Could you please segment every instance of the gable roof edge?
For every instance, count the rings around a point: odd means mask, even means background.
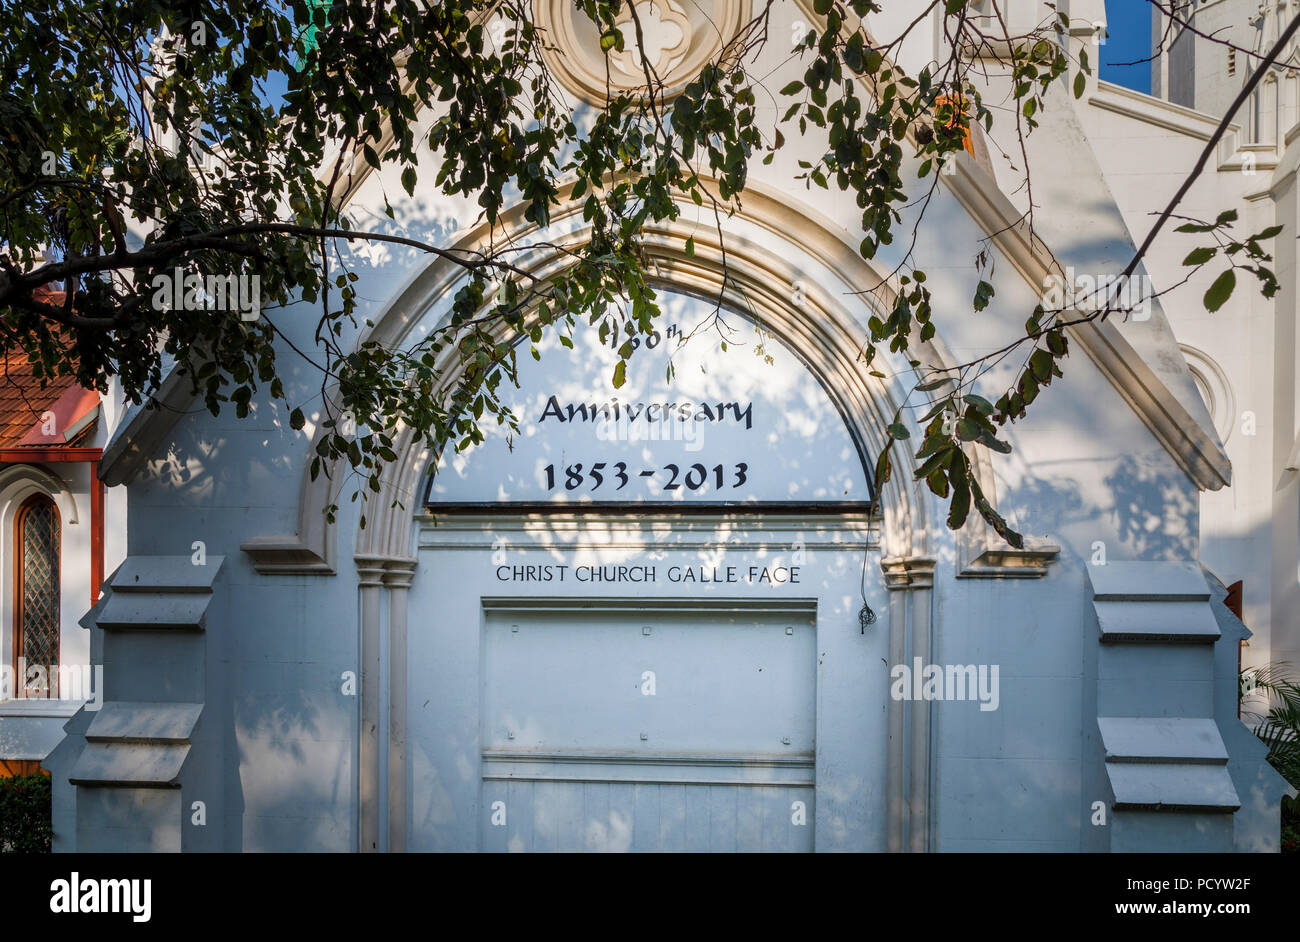
[[[1217,490],[1231,483],[1231,463],[1219,440],[1207,434],[1111,321],[1095,321],[1066,328],[1070,336],[1087,354],[1190,479],[1202,490]],[[1054,269],[1062,268],[1046,245],[1031,234],[1020,213],[988,174],[963,152],[957,153],[955,171],[940,178],[960,204],[1034,290],[1038,292]]]

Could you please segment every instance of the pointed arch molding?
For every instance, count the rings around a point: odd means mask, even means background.
[[[790,246],[785,253],[735,230],[726,232],[725,296],[732,307],[750,314],[795,351],[822,381],[863,454],[875,456],[885,442],[883,434],[910,382],[908,376],[872,377],[858,357],[868,333],[843,302],[849,286],[881,285],[882,275],[843,240],[848,235],[805,207],[796,212],[779,193],[751,184],[740,219]],[[313,482],[305,469],[301,487],[297,534],[260,536],[242,544],[259,573],[332,574],[337,570],[337,527],[326,523],[324,509],[337,499],[341,474],[321,475]],[[419,499],[419,485],[432,457],[407,429],[396,440],[398,460],[387,467],[381,493],[372,495],[367,527],[358,531],[353,553],[360,558],[409,559],[413,510]],[[712,220],[695,222],[696,206],[689,204],[681,219],[647,231],[646,242],[655,286],[713,299],[722,291],[724,276],[721,247]],[[895,474],[876,492],[882,516],[881,547],[887,557],[925,556],[933,553],[930,498],[914,478],[914,460],[908,449],[895,448]],[[363,339],[399,345],[464,276],[460,266],[438,259],[413,275]],[[552,216],[552,226],[565,228],[565,240],[582,238],[581,201],[567,203]],[[962,536],[962,567],[993,548],[989,535],[973,524]],[[520,207],[504,220],[505,238],[519,244],[536,237],[536,227],[523,221]],[[913,351],[926,367],[942,367],[946,359],[937,343],[917,344]],[[515,259],[539,275],[553,274],[561,263],[549,251],[528,261]],[[470,251],[487,244],[488,229],[481,225],[463,238],[456,248]],[[986,460],[975,464],[985,493],[996,494],[991,465]],[[892,304],[894,286],[886,280],[871,302],[886,309]],[[816,258],[820,271],[796,268],[791,259]],[[447,379],[454,367],[449,352],[440,364]],[[694,256],[685,255],[686,237],[695,237]]]
[[[11,503],[17,495],[26,496],[28,491],[43,493],[53,499],[58,509],[62,522],[69,525],[79,524],[78,510],[74,496],[67,483],[42,467],[32,464],[21,463],[0,467],[0,503]]]

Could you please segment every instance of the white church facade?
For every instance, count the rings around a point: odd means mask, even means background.
[[[1300,97],[1284,74],[1195,185],[1181,212],[1210,217],[1233,206],[1251,232],[1277,222],[1275,299],[1240,289],[1222,311],[1206,314],[1199,281],[1178,287],[1187,244],[1159,241],[1139,272],[1160,294],[1137,315],[1074,327],[1064,373],[1007,432],[1011,455],[971,454],[982,489],[1027,542],[1014,550],[974,515],[956,532],[903,446],[888,482],[874,481],[874,464],[897,414],[919,441],[917,374],[901,356],[864,368],[868,323],[899,291],[890,257],[861,258],[858,210],[829,192],[790,184],[805,141],[752,170],[741,212],[721,223],[690,202],[647,240],[663,321],[632,359],[622,389],[608,381],[617,355],[591,332],[519,357],[518,432],[443,456],[402,437],[380,494],[354,503],[346,469],[311,476],[322,409],[298,432],[269,398],[243,420],[197,408],[186,377],[168,377],[157,409],[124,409],[106,397],[76,462],[0,448],[0,556],[45,548],[60,564],[59,663],[101,669],[91,696],[0,701],[0,760],[39,761],[53,778],[55,851],[1277,851],[1282,780],[1237,712],[1240,667],[1300,661],[1300,470],[1296,246]],[[1189,106],[1092,78],[1080,99],[1057,95],[1028,141],[1035,204],[1033,229],[1020,222],[1026,197],[996,126],[947,167],[916,236],[935,297],[936,337],[913,345],[926,370],[962,364],[1010,341],[1053,281],[1118,273],[1211,134],[1228,100],[1220,47],[1198,47],[1191,81],[1161,72],[1163,88],[1194,86]],[[407,199],[396,174],[352,162],[346,208],[357,224],[451,247],[582,239],[582,200],[565,200],[544,231],[511,210],[492,234],[471,205],[419,190]],[[396,244],[343,248],[365,308],[350,343],[411,344],[445,322],[462,269]],[[660,1],[681,38],[662,52],[665,72],[694,69],[718,48],[713,24],[740,23],[748,0]],[[565,47],[556,69],[581,113],[601,53],[560,1],[535,4]],[[15,667],[26,622],[13,614],[25,582],[4,576],[5,664]],[[289,341],[309,347],[316,317],[306,302],[268,314]],[[1072,0],[1070,44],[1095,45],[1105,5]],[[788,36],[816,18],[809,0],[784,0],[773,7],[771,35]],[[990,255],[997,300],[977,316],[969,311],[980,247]],[[310,401],[321,378],[300,364],[283,378],[291,400]],[[23,537],[30,514],[64,534],[58,550]],[[769,81],[779,88],[802,68],[772,44]],[[911,66],[935,55],[933,29],[898,53]],[[1202,15],[1246,18],[1256,5],[1217,0]],[[543,275],[554,257],[522,251],[518,264]],[[88,534],[95,513],[104,527],[94,556]]]

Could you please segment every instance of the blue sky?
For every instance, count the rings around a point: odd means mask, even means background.
[[[1100,51],[1100,76],[1106,80],[1145,93],[1150,93],[1150,62],[1129,66],[1123,66],[1114,64],[1149,57],[1151,45],[1151,7],[1146,0],[1106,0],[1108,35]]]

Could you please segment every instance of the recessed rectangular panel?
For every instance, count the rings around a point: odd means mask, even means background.
[[[813,615],[758,611],[668,612],[630,606],[628,611],[488,611],[485,618],[481,847],[497,851],[808,851],[813,849],[816,647]]]
[[[756,612],[683,615],[664,613],[489,613],[486,618],[483,739],[485,750],[640,754],[812,756],[814,747],[815,634],[810,616]]]

